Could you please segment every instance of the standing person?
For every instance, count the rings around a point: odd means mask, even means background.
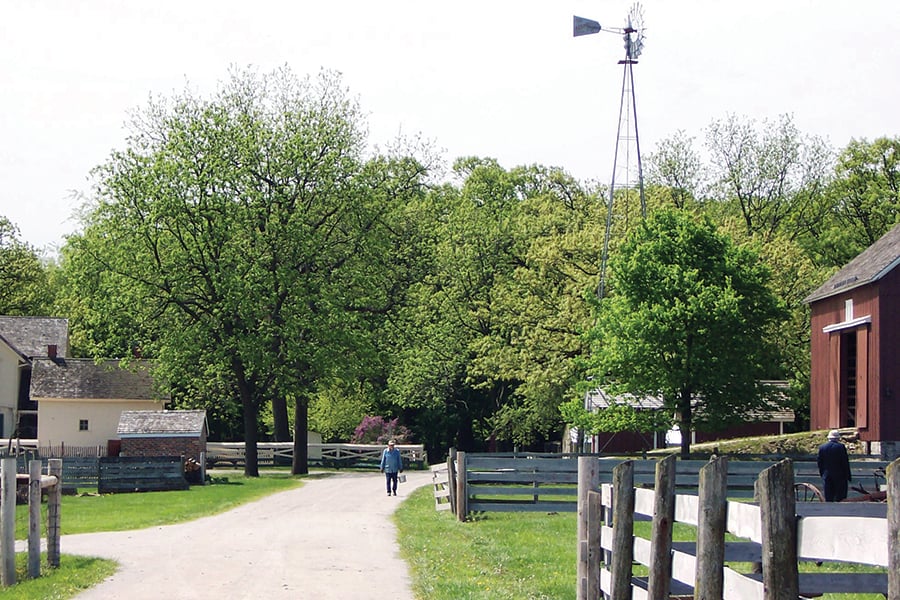
[[[840,441],[840,431],[833,430],[828,433],[826,442],[819,447],[817,460],[819,472],[824,484],[824,494],[826,502],[838,502],[845,499],[848,493],[848,484],[852,477],[849,464],[848,454],[846,448]]]
[[[398,474],[403,471],[400,450],[395,448],[395,440],[389,440],[387,448],[383,450],[380,465],[380,470],[385,474],[386,480],[387,496],[397,495]]]

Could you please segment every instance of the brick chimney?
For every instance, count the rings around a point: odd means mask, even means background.
[[[51,359],[56,359],[57,357],[57,345],[55,344],[51,344],[47,346],[47,356]]]

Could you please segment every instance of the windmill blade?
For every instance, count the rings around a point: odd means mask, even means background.
[[[573,36],[575,37],[597,33],[601,31],[601,26],[599,22],[592,20],[576,16],[573,16]]]

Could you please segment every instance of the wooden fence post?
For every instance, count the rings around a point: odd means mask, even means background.
[[[42,463],[39,459],[29,461],[29,482],[28,503],[29,523],[27,539],[27,573],[30,578],[40,577],[41,531],[41,497],[42,493],[41,480]]]
[[[674,524],[676,463],[676,456],[671,454],[656,464],[654,499],[654,510],[651,533],[651,552],[649,564],[648,597],[652,600],[668,600],[672,573],[672,536]]]
[[[457,489],[456,490],[457,483],[456,472],[457,450],[450,447],[447,462],[449,495],[450,505],[450,509],[453,514],[457,514],[456,504],[457,505],[456,497]]]
[[[695,600],[713,600],[724,597],[724,562],[727,507],[727,485],[728,463],[727,457],[714,457],[700,470],[699,489],[699,507],[697,534],[697,563],[695,581]]]
[[[634,478],[634,465],[632,461],[626,461],[613,468],[613,550],[610,563],[611,584],[610,597],[616,600],[627,600],[632,598],[632,564],[634,555],[633,532],[635,501]]]
[[[593,490],[588,493],[588,555],[589,559],[587,576],[588,586],[588,600],[601,600],[601,579],[602,563],[601,558],[602,554],[601,535],[603,521],[602,506],[602,492]]]
[[[886,468],[887,482],[887,513],[888,535],[888,600],[900,600],[900,459],[896,459]]]
[[[4,586],[10,586],[16,584],[15,559],[15,517],[16,495],[16,458],[3,458],[0,462],[0,564],[0,582]]]
[[[793,486],[794,478],[794,470],[790,459],[785,459],[761,472],[759,478],[760,508],[762,527],[761,533],[762,543],[761,554],[763,574],[764,600],[796,600],[799,595],[799,583],[797,549],[796,503]]]
[[[590,492],[597,489],[600,479],[599,466],[597,459],[589,457],[578,457],[577,502],[577,583],[576,596],[577,600],[595,600],[599,594],[599,538],[597,545],[592,547],[590,542],[592,538],[596,539],[598,535],[592,535],[590,517]],[[598,567],[591,569],[592,562],[596,562]],[[596,581],[592,580],[596,575]]]
[[[56,568],[60,567],[60,538],[61,534],[60,521],[60,511],[63,483],[62,479],[63,471],[63,460],[58,458],[50,458],[48,462],[48,474],[57,478],[56,485],[50,487],[48,491],[48,517],[47,540],[47,560],[50,567]]]
[[[466,522],[467,514],[467,494],[466,453],[463,451],[457,451],[457,517],[459,521]]]

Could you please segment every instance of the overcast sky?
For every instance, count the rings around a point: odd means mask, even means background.
[[[283,1],[265,0],[3,0],[0,11],[0,212],[19,227],[22,240],[51,253],[76,229],[74,192],[89,193],[89,171],[123,146],[128,112],[146,105],[150,95],[169,95],[190,86],[204,95],[227,77],[229,67],[253,65],[264,71],[286,64],[301,76],[327,68],[339,71],[367,114],[372,143],[383,145],[399,135],[421,135],[443,150],[448,162],[461,155],[493,156],[505,167],[534,163],[562,167],[581,180],[609,181],[618,122],[623,50],[620,36],[605,33],[573,39],[572,18],[575,13],[610,27],[623,27],[632,2],[605,0],[381,0]],[[634,73],[642,153],[651,153],[658,141],[682,130],[702,141],[707,125],[730,114],[760,121],[789,113],[802,133],[820,135],[839,149],[851,139],[900,136],[900,4],[894,0],[757,0],[741,2],[718,0],[644,0],[643,7],[647,44]]]

